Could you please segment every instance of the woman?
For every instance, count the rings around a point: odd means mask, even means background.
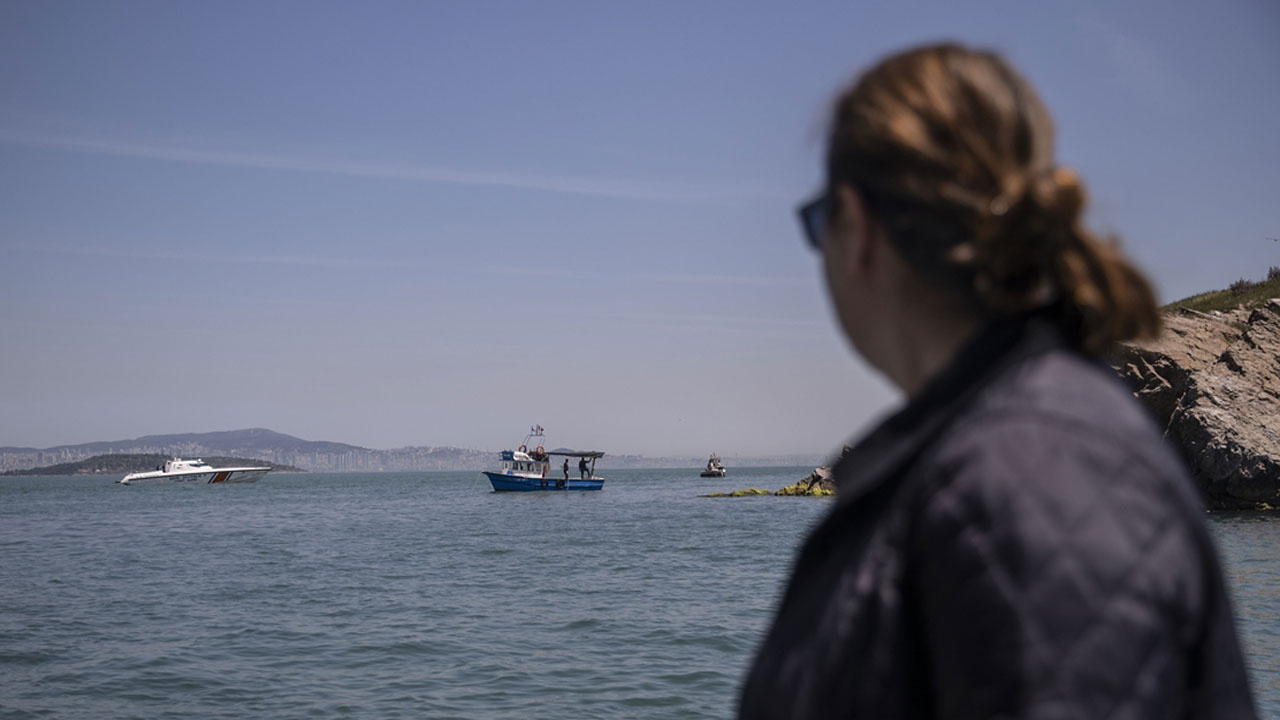
[[[805,542],[776,617],[747,677],[739,711],[742,718],[854,717],[859,718],[1253,718],[1255,714],[1223,580],[1190,477],[1129,392],[1099,358],[1114,342],[1158,333],[1159,317],[1148,284],[1117,250],[1082,227],[1083,190],[1073,173],[1054,164],[1050,116],[1028,84],[998,55],[943,44],[902,53],[880,62],[836,100],[828,143],[826,192],[801,210],[808,238],[823,255],[826,281],[841,326],[857,352],[902,390],[908,403],[864,438],[835,468],[838,502]]]

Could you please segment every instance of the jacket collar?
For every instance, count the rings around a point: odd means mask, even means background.
[[[987,324],[961,349],[947,366],[928,382],[918,396],[871,431],[838,461],[834,469],[838,506],[844,506],[853,502],[901,472],[909,464],[949,425],[954,418],[999,377],[1009,369],[1025,360],[1066,344],[1059,330],[1042,318],[1023,315],[1013,318],[998,319]]]

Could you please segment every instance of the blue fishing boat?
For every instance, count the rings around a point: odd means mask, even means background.
[[[605,454],[599,451],[580,451],[563,448],[548,451],[544,447],[543,427],[538,425],[531,428],[530,432],[516,449],[502,451],[500,455],[500,468],[496,471],[482,471],[489,480],[495,492],[516,491],[601,490],[605,479],[595,475],[595,462]],[[559,468],[552,468],[553,458],[563,457],[564,461]],[[575,467],[570,459],[577,459]]]

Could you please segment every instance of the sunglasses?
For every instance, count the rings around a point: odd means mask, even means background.
[[[829,215],[830,200],[828,194],[824,191],[816,197],[804,203],[797,208],[797,213],[807,241],[813,250],[822,251],[822,240]]]

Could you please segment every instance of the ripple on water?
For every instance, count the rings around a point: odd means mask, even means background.
[[[737,688],[787,573],[795,546],[828,505],[801,499],[718,502],[697,496],[718,488],[693,481],[682,471],[615,472],[600,494],[493,495],[477,474],[282,476],[240,488],[125,488],[85,478],[0,480],[0,703],[6,716],[73,718],[405,717],[460,718],[724,718],[734,711]],[[1215,515],[1211,520],[1226,558],[1263,716],[1279,717],[1280,655],[1280,522]],[[811,469],[745,470],[735,482],[743,486],[782,487]]]

